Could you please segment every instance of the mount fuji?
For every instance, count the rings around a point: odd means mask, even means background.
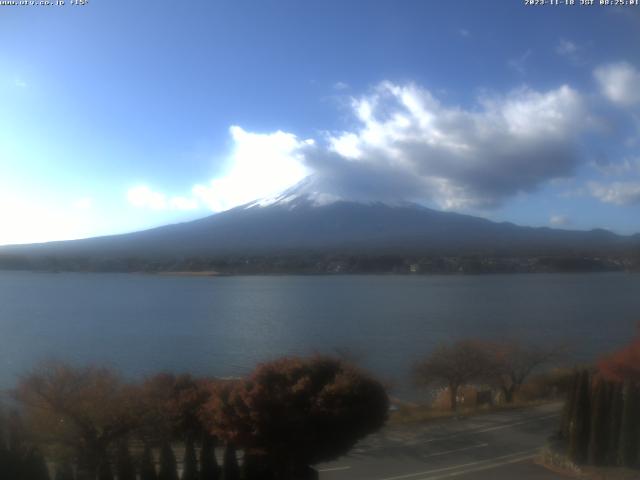
[[[505,256],[585,255],[596,256],[626,255],[640,251],[640,235],[621,236],[605,230],[577,231],[517,226],[511,223],[497,223],[478,217],[434,210],[416,204],[393,200],[382,202],[323,192],[312,179],[303,182],[274,197],[266,198],[197,220],[126,234],[69,241],[0,247],[0,258],[45,258],[68,259],[72,258],[113,259],[184,259],[190,257],[218,259],[254,256],[361,255],[448,256],[454,255]]]

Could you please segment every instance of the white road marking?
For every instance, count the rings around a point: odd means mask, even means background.
[[[451,438],[471,435],[504,429],[529,423],[532,423],[556,417],[560,416],[560,414],[553,414],[550,415],[539,417],[532,419],[522,421],[509,424],[500,425],[492,427],[488,427],[480,430],[475,430],[465,431],[440,437],[422,441],[423,444],[435,442]]]
[[[422,456],[422,458],[426,458],[445,455],[471,449],[480,448],[489,446],[489,444],[487,443],[483,443],[479,444],[446,451],[439,452],[427,455]]]
[[[316,470],[319,472],[323,472],[342,471],[347,470],[351,468],[350,466],[344,466],[340,467],[335,467],[320,469]]]
[[[467,469],[442,475],[434,477],[425,477],[418,480],[440,480],[444,479],[477,472],[492,469],[511,464],[521,462],[535,458],[537,454],[529,454],[531,455],[526,455],[501,462],[498,462],[474,468]]]
[[[464,464],[460,464],[438,469],[390,477],[386,477],[379,480],[399,480],[433,474],[480,465],[489,462],[494,462],[491,467],[484,465],[482,467],[493,468],[504,465],[521,461],[534,457],[538,449],[533,449],[506,455]],[[505,460],[503,463],[495,462],[499,460]],[[434,478],[446,478],[446,474],[444,477],[440,476]],[[468,473],[468,471],[461,471],[464,473]],[[460,474],[462,473],[454,472],[454,474]]]

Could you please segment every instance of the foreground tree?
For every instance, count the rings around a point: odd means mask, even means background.
[[[25,480],[49,480],[50,478],[47,466],[44,457],[38,448],[30,448],[22,462],[22,478]]]
[[[27,426],[38,441],[44,444],[57,445],[74,451],[79,463],[79,480],[86,478],[95,479],[100,465],[108,464],[108,450],[115,442],[124,437],[138,425],[139,411],[130,389],[117,375],[110,370],[92,367],[78,368],[59,363],[51,363],[37,368],[23,379],[18,386],[15,395],[24,407]]]
[[[97,480],[114,480],[113,471],[111,467],[111,464],[107,458],[104,458],[101,462],[98,467],[98,471]]]
[[[205,386],[205,382],[198,380],[187,374],[177,376],[172,374],[161,373],[146,380],[140,389],[139,395],[144,408],[142,435],[148,440],[163,442],[174,439],[191,441],[202,436],[203,430],[199,416],[200,410],[208,398],[208,390]]]
[[[457,400],[460,387],[464,385],[479,381],[486,381],[496,376],[497,368],[495,358],[490,345],[482,342],[472,340],[458,341],[451,345],[441,346],[437,348],[425,359],[414,367],[414,372],[417,383],[423,386],[443,386],[449,389],[451,409],[455,411],[457,407]]]
[[[224,454],[223,465],[223,480],[240,480],[240,468],[238,464],[237,457],[237,453],[235,448],[233,444],[228,443],[225,448]]]
[[[66,459],[62,459],[56,463],[54,476],[54,480],[74,480],[73,468],[70,462]]]
[[[269,460],[264,458],[264,454],[257,454],[253,452],[249,452],[245,451],[241,471],[241,476],[242,480],[271,480],[273,477],[272,473],[269,469]]]
[[[136,476],[135,467],[128,446],[127,442],[125,440],[118,442],[115,467],[116,465],[116,472],[118,480],[136,480]]]
[[[149,446],[146,443],[140,460],[139,473],[140,480],[157,480],[157,476],[155,468],[155,464],[152,452]]]
[[[495,357],[495,377],[504,397],[505,403],[512,403],[515,395],[530,375],[540,367],[551,362],[560,357],[563,350],[561,347],[544,347],[536,345],[527,345],[516,342],[507,342],[492,345]]]
[[[637,466],[640,444],[640,335],[625,347],[601,359],[598,363],[598,368],[602,376],[617,385],[614,389],[611,404],[610,427],[610,447],[608,456],[611,462],[626,466]]]
[[[628,467],[636,467],[638,460],[638,452],[640,445],[640,413],[639,409],[640,397],[635,382],[627,381],[624,386],[623,391],[623,405],[619,446],[619,461],[620,465]]]
[[[617,382],[629,382],[640,383],[640,338],[637,338],[627,346],[610,355],[603,358],[598,362],[598,368],[600,372],[607,380]]]
[[[567,391],[566,397],[561,416],[561,423],[560,432],[563,439],[568,439],[570,434],[570,427],[574,412],[576,398],[577,386],[580,380],[580,372],[575,372],[572,376]]]
[[[177,465],[176,458],[171,446],[168,442],[164,442],[160,449],[158,480],[178,480]]]
[[[247,450],[264,452],[276,479],[302,479],[308,470],[308,465],[330,460],[346,453],[358,440],[380,428],[386,420],[389,404],[385,389],[380,383],[357,369],[335,359],[326,357],[300,358],[293,357],[260,365],[246,381],[215,385],[210,401],[203,408],[203,418],[213,434],[232,444],[238,445]]]
[[[603,380],[598,379],[593,387],[590,432],[590,441],[588,449],[588,460],[590,464],[600,466],[605,464],[608,443],[607,438],[608,431],[607,428],[607,417],[609,409],[609,386]]]
[[[183,470],[181,480],[198,480],[197,460],[194,443],[190,436],[188,437],[185,443],[185,449],[183,461]]]
[[[609,403],[610,407],[608,414],[609,418],[608,425],[608,438],[607,461],[608,465],[617,465],[619,460],[618,456],[620,435],[622,422],[623,400],[622,385],[618,383],[612,384],[610,399]]]
[[[215,438],[209,434],[203,434],[202,445],[200,452],[199,465],[199,480],[218,480],[220,475],[217,460],[215,454]]]
[[[569,458],[576,463],[581,464],[586,462],[588,454],[588,449],[590,438],[590,429],[591,419],[590,415],[591,409],[591,400],[590,375],[588,371],[584,370],[581,374],[578,382],[576,386],[575,405],[569,429]]]

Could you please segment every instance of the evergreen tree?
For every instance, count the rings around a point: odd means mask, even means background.
[[[608,386],[604,381],[600,380],[595,384],[593,395],[593,406],[591,410],[590,439],[588,454],[588,460],[590,464],[597,465],[602,465],[605,463],[607,450],[607,429],[608,399]]]
[[[200,480],[218,480],[220,476],[220,472],[215,453],[215,437],[208,434],[204,434],[202,442],[202,447],[200,453]]]
[[[570,424],[569,441],[569,456],[572,461],[579,464],[585,463],[587,459],[589,440],[590,416],[590,376],[588,371],[586,369],[581,373],[576,394],[575,406]]]
[[[24,428],[22,420],[19,414],[14,410],[9,415],[7,419],[7,447],[9,451],[17,455],[25,450]]]
[[[579,372],[575,372],[570,381],[567,391],[565,402],[563,408],[561,420],[561,428],[560,432],[563,439],[569,439],[569,430],[575,406],[576,393],[579,382],[580,376]]]
[[[241,480],[272,480],[273,476],[270,471],[269,465],[265,455],[257,455],[245,452],[241,470],[242,472]]]
[[[63,459],[56,463],[55,469],[54,480],[74,480],[74,475],[72,466],[67,459]]]
[[[9,476],[11,472],[12,466],[12,458],[8,449],[6,442],[6,428],[5,424],[4,417],[0,410],[0,471],[4,475]]]
[[[629,381],[625,383],[623,393],[623,404],[619,450],[619,462],[621,466],[632,467],[636,466],[638,458],[639,440],[640,433],[639,428],[640,419],[638,409],[639,398],[638,397],[637,388],[633,382]]]
[[[122,441],[118,443],[116,458],[116,472],[118,480],[136,480],[136,477],[134,463],[129,451],[128,445],[126,441]]]
[[[619,448],[619,443],[621,432],[621,426],[623,405],[622,386],[620,383],[615,383],[612,388],[611,398],[610,402],[609,421],[608,448],[607,461],[608,465],[617,465],[619,460],[618,456]]]
[[[39,450],[35,449],[31,449],[24,458],[23,464],[21,469],[23,478],[30,480],[49,480],[50,478],[45,459]]]
[[[169,442],[165,442],[161,445],[159,464],[158,480],[178,480],[177,465],[176,458]]]
[[[97,475],[98,480],[114,480],[113,472],[112,469],[111,464],[108,458],[103,458],[101,462],[98,464]]]
[[[139,470],[139,474],[140,480],[157,480],[157,476],[155,468],[155,463],[153,457],[152,452],[149,446],[145,444],[144,450],[142,456],[140,460]]]
[[[240,480],[240,471],[239,466],[237,460],[236,450],[233,444],[229,443],[226,446],[224,453],[223,476],[222,475],[223,480]]]
[[[188,435],[185,444],[185,448],[183,464],[182,480],[198,480],[197,463],[197,459],[193,440],[191,435]]]

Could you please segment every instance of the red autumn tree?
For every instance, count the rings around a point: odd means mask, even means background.
[[[302,474],[309,465],[333,459],[348,452],[358,440],[380,428],[386,420],[389,404],[385,389],[380,383],[361,371],[336,359],[326,357],[300,358],[292,357],[260,365],[246,381],[217,385],[213,390],[211,398],[202,411],[202,415],[212,434],[246,449],[264,452],[277,479],[303,478]]]
[[[131,387],[124,382],[118,375],[108,369],[91,367],[79,368],[56,362],[40,365],[22,379],[15,392],[16,399],[23,405],[27,424],[32,433],[40,443],[64,449],[74,453],[79,463],[79,478],[94,478],[100,466],[109,463],[108,452],[118,441],[124,438],[139,425],[140,407]]]
[[[199,411],[208,398],[209,394],[204,381],[195,379],[190,375],[186,374],[177,376],[169,373],[161,373],[146,380],[140,388],[140,399],[145,408],[144,419],[144,434],[156,439],[167,440],[172,437],[183,439],[188,436],[192,439],[201,434],[202,428],[199,416]]]
[[[625,347],[609,355],[602,358],[598,363],[598,369],[605,379],[616,382],[632,381],[633,382],[640,382],[640,336]]]

